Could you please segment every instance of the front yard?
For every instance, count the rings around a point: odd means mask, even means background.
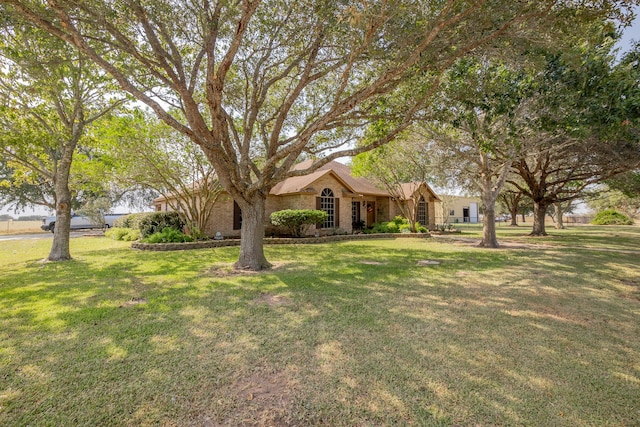
[[[237,273],[229,268],[238,255],[238,247],[164,253],[132,251],[126,243],[100,238],[71,239],[73,262],[41,264],[49,249],[47,240],[0,242],[0,425],[420,425],[632,426],[640,423],[640,227],[581,227],[559,232],[544,240],[521,237],[529,230],[498,230],[506,248],[495,250],[479,249],[465,242],[438,238],[359,241],[314,245],[266,246],[267,257],[277,268],[261,274]],[[432,265],[418,265],[423,260],[439,261]]]

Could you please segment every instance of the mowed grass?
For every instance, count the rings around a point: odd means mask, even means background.
[[[239,254],[237,248],[158,253],[133,251],[128,244],[100,238],[72,238],[73,262],[42,264],[50,241],[0,242],[0,425],[413,425],[634,426],[640,423],[640,253],[625,250],[640,243],[640,230],[629,228],[600,228],[601,237],[589,233],[592,245],[617,247],[613,234],[625,232],[624,251],[570,250],[555,243],[560,240],[580,242],[580,236],[567,231],[566,238],[546,240],[547,247],[489,250],[438,239],[375,240],[314,245],[266,246],[267,257],[277,268],[260,274],[235,274],[229,267]],[[440,261],[438,265],[419,266],[421,260]]]
[[[564,229],[559,230],[547,223],[546,230],[549,235],[544,237],[533,237],[528,235],[531,231],[531,225],[529,224],[512,227],[503,223],[496,227],[496,232],[499,242],[518,242],[522,243],[561,246],[566,248],[589,249],[628,250],[640,250],[640,246],[638,226],[615,226],[569,225]],[[460,228],[462,232],[459,236],[468,237],[482,238],[482,226],[478,224],[463,224]]]

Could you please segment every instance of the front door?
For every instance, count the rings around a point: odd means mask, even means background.
[[[375,222],[375,202],[369,201],[367,203],[366,201],[367,215],[367,224],[366,222],[367,227],[371,227]]]

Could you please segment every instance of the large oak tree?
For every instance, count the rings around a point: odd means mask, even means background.
[[[549,207],[555,204],[571,201],[584,196],[589,188],[610,178],[638,168],[640,164],[640,71],[637,51],[632,51],[625,55],[620,62],[616,63],[613,48],[615,39],[604,33],[596,46],[583,46],[577,62],[564,56],[552,57],[541,79],[541,93],[538,120],[539,124],[523,144],[527,149],[523,156],[512,164],[519,179],[509,182],[534,202],[534,222],[531,235],[546,235],[545,218]]]
[[[49,32],[77,47],[112,75],[124,89],[153,109],[160,118],[198,144],[214,167],[222,185],[243,210],[242,237],[238,268],[259,269],[269,266],[262,247],[266,195],[275,184],[289,176],[305,174],[338,157],[359,154],[389,141],[411,123],[414,115],[427,101],[443,70],[459,58],[478,50],[514,51],[520,42],[548,41],[548,35],[571,29],[576,22],[618,12],[621,5],[636,4],[636,0],[614,2],[545,0],[541,1],[412,1],[238,0],[234,1],[118,0],[109,1],[51,0],[2,0],[2,12],[19,14]],[[350,144],[371,122],[389,117],[394,126],[368,144],[353,149]],[[308,170],[291,171],[291,166],[304,154],[316,155],[318,159]],[[168,114],[171,108],[181,112],[180,116]]]

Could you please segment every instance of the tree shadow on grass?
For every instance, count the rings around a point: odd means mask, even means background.
[[[633,397],[638,393],[638,343],[627,338],[637,336],[638,312],[632,301],[614,296],[619,290],[609,278],[620,262],[631,264],[632,259],[599,255],[538,253],[533,251],[472,251],[426,246],[403,248],[392,245],[352,244],[269,249],[268,258],[285,263],[284,268],[253,275],[217,277],[206,273],[212,264],[230,262],[236,252],[214,251],[173,254],[121,254],[118,250],[102,261],[84,252],[75,262],[46,267],[46,281],[37,277],[37,267],[3,275],[0,298],[5,308],[18,307],[9,317],[0,317],[5,367],[0,420],[13,424],[153,424],[237,425],[240,419],[246,425],[408,424],[557,425],[631,424],[634,420]],[[264,304],[264,294],[287,299],[287,305]],[[442,261],[439,266],[419,267],[416,261],[427,258]],[[362,259],[381,264],[361,264]]]

